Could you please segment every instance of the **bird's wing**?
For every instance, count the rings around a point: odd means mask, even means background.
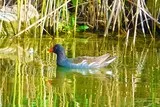
[[[104,55],[96,57],[84,56],[75,58],[71,60],[73,63],[79,63],[85,60],[88,64],[89,63],[95,62],[100,64],[106,60],[108,57],[109,59],[110,54],[104,54]]]
[[[117,57],[115,56],[111,57],[110,57],[102,63],[101,62],[100,67],[104,67],[107,66],[114,61]]]
[[[110,58],[110,54],[106,54],[101,56],[95,57],[87,57],[89,56],[78,57],[70,60],[70,66],[74,67],[75,68],[98,68],[106,66],[115,60],[117,58],[115,56],[111,57]]]

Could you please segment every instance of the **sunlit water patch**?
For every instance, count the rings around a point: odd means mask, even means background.
[[[159,95],[160,87],[160,43],[157,41],[152,41],[137,40],[137,45],[133,46],[130,41],[126,45],[123,40],[119,40],[103,38],[90,39],[63,39],[57,38],[53,40],[51,39],[31,39],[15,40],[11,41],[6,39],[1,39],[0,44],[0,105],[5,107],[10,106],[29,106],[46,107],[44,106],[59,107],[65,106],[74,107],[81,107],[85,106],[90,107],[118,107],[133,106],[137,107],[148,106],[160,106],[160,93]],[[56,67],[56,55],[48,52],[48,49],[57,43],[62,44],[66,50],[67,56],[73,58],[79,56],[97,56],[102,55],[106,53],[110,53],[112,55],[116,55],[117,59],[107,67],[96,69],[68,69],[61,67]]]

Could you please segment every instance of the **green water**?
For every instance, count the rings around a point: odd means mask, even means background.
[[[160,106],[160,42],[158,41],[144,40],[144,38],[137,38],[135,47],[132,44],[132,38],[130,38],[128,44],[125,39],[109,38],[93,38],[86,39],[82,38],[73,39],[69,38],[64,39],[56,38],[54,40],[46,38],[40,39],[35,39],[29,38],[16,40],[4,39],[0,39],[0,107],[14,107],[12,106],[21,107],[89,107],[156,107]],[[107,67],[99,69],[89,70],[74,70],[62,68],[56,66],[56,57],[54,54],[48,53],[48,49],[56,43],[60,43],[65,47],[66,53],[68,57],[84,56],[98,56],[104,54],[108,52],[112,55],[116,55],[117,59],[111,64]]]

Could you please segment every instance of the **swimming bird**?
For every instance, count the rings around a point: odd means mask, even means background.
[[[110,57],[110,54],[108,53],[101,56],[96,57],[84,56],[71,59],[67,58],[65,52],[65,51],[62,45],[58,44],[57,43],[54,47],[50,48],[49,52],[53,52],[53,53],[57,54],[57,65],[60,66],[68,68],[79,69],[83,69],[98,68],[104,67],[108,65],[116,59],[116,56]]]

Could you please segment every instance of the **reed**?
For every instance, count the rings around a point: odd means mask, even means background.
[[[31,35],[31,37],[39,38],[40,36],[42,39],[44,33],[54,36],[59,37],[59,33],[65,33],[71,35],[72,33],[75,37],[77,31],[84,31],[89,28],[89,31],[98,31],[102,32],[105,37],[110,33],[114,34],[112,36],[116,34],[120,35],[129,31],[133,34],[133,44],[135,44],[137,33],[137,31],[141,30],[145,39],[148,32],[151,36],[151,38],[155,38],[156,30],[160,24],[158,20],[159,16],[159,8],[160,6],[157,0],[147,0],[147,2],[144,0],[133,1],[129,0],[112,0],[114,1],[108,0],[100,0],[102,1],[90,0],[86,1],[82,0],[81,1],[77,0],[50,0],[44,1],[46,0],[37,1],[33,2],[29,0],[23,1],[18,0],[9,5],[16,5],[17,9],[16,10],[17,19],[13,22],[11,21],[6,24],[8,22],[2,21],[0,22],[1,26],[1,35],[15,35],[12,37],[16,37],[22,35],[22,34]],[[32,19],[31,17],[27,16],[27,11],[31,11],[26,7],[30,5],[33,6],[32,10],[37,11],[34,14],[36,18]],[[7,2],[6,4],[4,0],[3,7],[7,7]],[[8,30],[8,26],[9,28],[11,30]],[[36,15],[39,14],[39,17]],[[152,4],[149,3],[152,2]],[[13,33],[10,32],[13,31]]]

